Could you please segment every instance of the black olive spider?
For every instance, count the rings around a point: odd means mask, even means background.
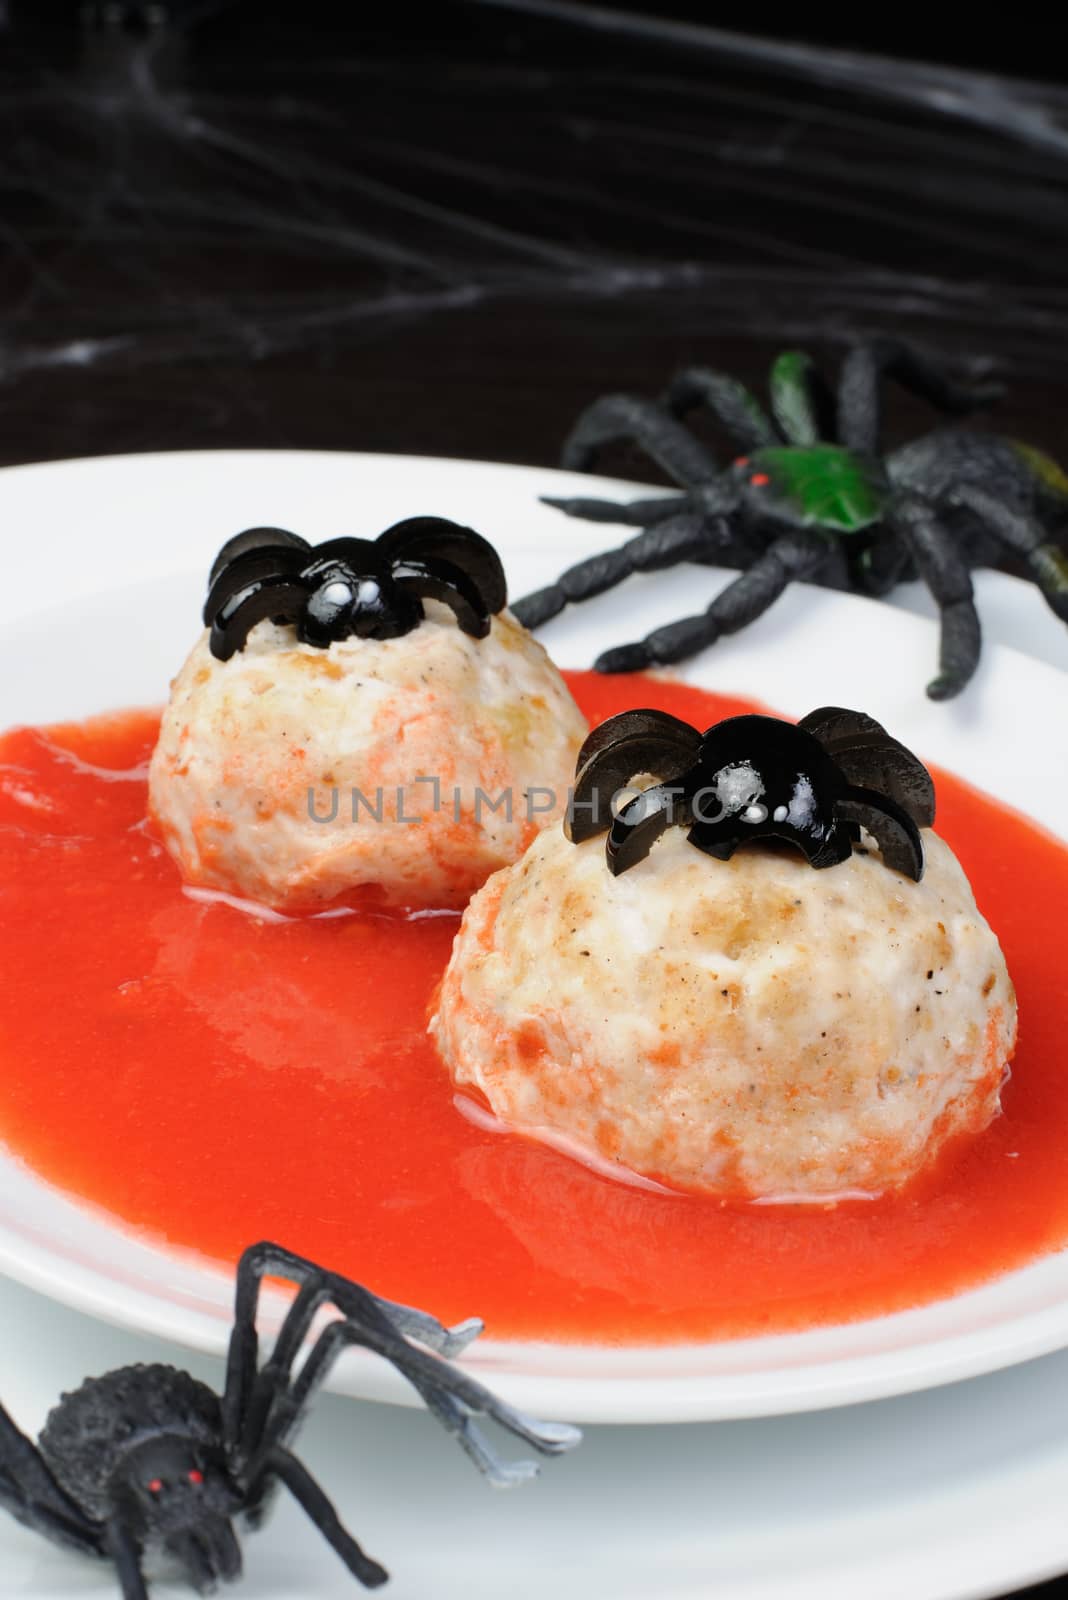
[[[493,1483],[507,1487],[536,1473],[532,1462],[505,1463],[475,1427],[474,1416],[487,1416],[546,1455],[558,1455],[579,1443],[579,1431],[567,1425],[538,1422],[505,1404],[443,1358],[460,1353],[482,1329],[475,1319],[449,1330],[428,1314],[378,1298],[360,1285],[266,1241],[246,1249],[237,1267],[234,1320],[222,1397],[184,1371],[165,1365],[128,1366],[86,1381],[52,1410],[35,1446],[0,1406],[0,1502],[20,1521],[62,1546],[113,1561],[124,1600],[148,1600],[141,1559],[160,1550],[178,1562],[198,1593],[240,1576],[242,1562],[232,1519],[241,1514],[253,1529],[262,1522],[276,1484],[287,1488],[356,1579],[375,1588],[389,1576],[344,1528],[326,1495],[289,1447],[313,1396],[346,1346],[361,1346],[383,1356],[414,1386],[431,1412]],[[256,1323],[261,1281],[269,1273],[300,1285],[267,1359],[260,1364]],[[315,1336],[299,1372],[292,1371],[318,1313],[328,1305],[341,1313]]]
[[[740,382],[718,372],[698,368],[682,372],[659,402],[618,394],[597,399],[580,417],[564,446],[562,466],[589,471],[602,448],[622,440],[638,443],[685,492],[621,504],[585,497],[545,499],[571,516],[638,526],[642,531],[621,546],[580,561],[552,584],[515,602],[514,614],[535,629],[570,604],[595,597],[631,575],[691,561],[743,569],[703,612],[657,629],[643,641],[607,650],[594,664],[602,672],[630,671],[679,661],[756,620],[795,579],[882,596],[898,583],[917,576],[927,585],[941,613],[940,672],[926,690],[937,701],[961,692],[976,670],[982,641],[969,570],[1013,556],[1020,559],[1058,617],[1068,622],[1068,557],[1056,539],[1068,525],[1068,478],[1051,458],[1021,442],[958,428],[940,430],[884,455],[881,443],[881,382],[888,376],[947,413],[965,413],[997,398],[995,387],[955,385],[918,353],[891,339],[851,348],[844,360],[835,395],[807,355],[787,351],[772,365],[770,418]],[[707,406],[743,453],[725,469],[679,419],[699,406]]]
[[[503,567],[492,545],[474,530],[435,516],[409,518],[389,528],[375,540],[341,537],[313,546],[297,535],[278,528],[252,528],[233,537],[222,547],[211,570],[204,613],[212,654],[224,662],[245,646],[252,627],[266,619],[295,624],[300,641],[324,648],[350,636],[378,639],[396,638],[413,630],[424,619],[423,599],[432,598],[451,608],[462,631],[477,639],[488,635],[492,616],[506,605],[507,593]]]
[[[728,861],[740,845],[774,838],[798,848],[814,868],[826,868],[847,860],[865,828],[877,842],[884,864],[917,882],[924,874],[924,849],[920,829],[934,824],[935,800],[931,775],[918,759],[869,715],[837,707],[822,707],[796,725],[761,714],[728,718],[701,733],[684,721],[657,710],[631,710],[608,719],[590,734],[579,753],[575,784],[564,828],[570,840],[579,844],[607,830],[606,854],[610,871],[617,876],[646,857],[654,842],[672,825],[688,826],[688,841],[715,858]],[[628,800],[613,817],[610,803],[642,773],[659,780]]]

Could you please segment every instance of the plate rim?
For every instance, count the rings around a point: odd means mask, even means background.
[[[876,1383],[862,1371],[847,1373],[848,1361],[820,1362],[791,1369],[790,1380],[776,1392],[765,1388],[764,1399],[747,1391],[737,1377],[652,1374],[643,1370],[643,1357],[703,1353],[783,1344],[795,1348],[811,1334],[787,1334],[758,1339],[653,1347],[628,1347],[624,1353],[602,1346],[482,1340],[473,1350],[469,1366],[517,1402],[548,1415],[598,1422],[657,1422],[772,1415],[846,1405],[958,1381],[1029,1360],[1068,1345],[1068,1297],[1060,1306],[1035,1313],[1030,1336],[1009,1348],[975,1341],[975,1333],[907,1345],[914,1359]],[[329,460],[332,469],[442,470],[453,476],[487,472],[518,487],[536,478],[624,495],[643,491],[640,483],[573,475],[521,464],[361,452],[248,450],[149,452],[18,465],[0,472],[0,499],[14,476],[33,487],[32,475],[71,476],[71,469],[99,472],[152,471],[179,463],[188,470],[209,460],[214,468],[285,459],[305,470]],[[213,1316],[207,1323],[176,1330],[172,1308],[164,1301],[157,1316],[147,1304],[134,1322],[103,1291],[78,1278],[73,1289],[38,1262],[27,1261],[10,1228],[0,1215],[0,1271],[102,1319],[185,1342],[198,1349],[220,1354],[228,1326]],[[338,1366],[332,1386],[343,1392],[400,1403],[418,1403],[402,1384],[355,1358]],[[581,1376],[523,1373],[518,1355],[547,1352],[576,1354],[622,1370]],[[918,629],[930,642],[934,627],[927,620],[862,596],[836,595],[836,600],[852,609],[872,607],[888,627],[905,632]],[[1059,669],[1004,644],[986,646],[996,665],[1007,657],[1015,675],[1038,675],[1064,692]],[[845,1330],[901,1324],[924,1308],[842,1325]],[[0,642],[32,614],[26,610],[9,620],[0,603]],[[576,544],[574,526],[558,518],[553,547]],[[997,1284],[1034,1272],[1053,1256],[995,1279]],[[960,1304],[988,1291],[986,1285],[936,1304]],[[592,543],[611,542],[613,525],[602,525]],[[109,584],[93,592],[102,598],[125,586]],[[210,1274],[228,1287],[230,1282],[219,1268]],[[176,1252],[156,1251],[164,1266]],[[918,1356],[927,1356],[924,1373],[917,1370]],[[1022,583],[997,573],[998,583]],[[871,1357],[863,1356],[853,1366],[869,1366]],[[819,1381],[836,1370],[836,1383]]]

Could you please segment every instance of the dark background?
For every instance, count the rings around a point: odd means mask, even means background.
[[[706,4],[443,3],[356,5],[342,28],[331,5],[228,3],[135,6],[0,2],[0,463],[126,451],[238,446],[385,450],[554,464],[569,421],[603,390],[658,391],[676,367],[700,360],[759,384],[776,350],[798,342],[833,364],[852,338],[902,332],[959,370],[995,369],[1009,388],[994,425],[1068,458],[1068,102],[1060,34],[1008,13],[956,17],[953,35],[923,30],[916,13],[864,6],[825,22],[800,9],[793,36]],[[922,405],[895,399],[890,421],[900,438],[931,425]],[[649,465],[623,453],[614,465],[648,477]]]
[[[946,44],[902,32],[892,13],[808,31],[803,43],[714,27],[710,5],[652,7],[477,3],[363,5],[340,27],[333,7],[211,3],[139,8],[32,3],[8,5],[0,47],[0,458],[8,462],[102,452],[232,445],[390,450],[553,463],[570,418],[596,393],[621,387],[654,393],[676,366],[700,358],[759,383],[776,348],[799,341],[833,361],[850,338],[882,330],[903,332],[959,366],[988,359],[1012,386],[998,424],[1068,458],[1063,398],[1068,389],[1068,90],[1036,75],[1062,66],[1055,42],[989,23]],[[899,434],[929,426],[929,413],[902,403],[894,415]]]

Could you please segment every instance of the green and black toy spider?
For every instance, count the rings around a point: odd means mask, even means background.
[[[1068,557],[1056,537],[1068,528],[1068,477],[1045,453],[1017,441],[958,428],[943,428],[884,456],[881,452],[881,383],[891,377],[947,414],[965,414],[998,398],[998,388],[954,384],[920,355],[897,341],[883,340],[852,348],[843,362],[836,395],[808,356],[792,351],[777,357],[770,376],[771,418],[737,380],[712,370],[681,372],[660,402],[613,394],[597,400],[581,415],[564,446],[563,466],[588,471],[602,447],[625,440],[640,445],[685,492],[621,504],[582,497],[546,500],[571,516],[639,526],[643,531],[622,545],[576,564],[551,585],[519,600],[512,609],[526,627],[537,628],[572,602],[584,601],[617,585],[629,574],[666,568],[685,561],[743,569],[704,612],[655,630],[644,641],[607,650],[594,664],[600,672],[621,672],[677,662],[757,619],[794,579],[880,596],[900,582],[918,577],[926,583],[941,611],[940,671],[926,691],[936,701],[958,695],[976,670],[982,641],[969,572],[1011,556],[1020,557],[1056,615],[1068,623]],[[709,409],[744,453],[724,469],[680,420],[700,405]]]

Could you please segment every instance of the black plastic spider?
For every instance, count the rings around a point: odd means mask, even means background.
[[[507,604],[506,584],[502,565],[491,544],[471,529],[439,517],[409,518],[389,528],[374,541],[352,538],[333,539],[313,547],[306,540],[281,528],[252,528],[233,537],[221,548],[210,574],[203,621],[211,630],[210,651],[224,661],[243,648],[252,628],[265,618],[295,624],[301,641],[324,648],[351,635],[384,640],[411,632],[424,617],[423,599],[432,598],[450,606],[462,631],[478,639],[490,633],[490,618]]]
[[[739,845],[770,839],[783,840],[800,849],[814,868],[827,868],[848,859],[864,828],[876,839],[884,864],[918,882],[924,871],[924,848],[919,829],[933,825],[935,810],[933,781],[921,761],[865,713],[825,706],[809,714],[797,725],[764,715],[744,715],[723,720],[702,734],[680,719],[656,710],[631,710],[608,719],[590,734],[579,753],[575,785],[565,825],[568,838],[578,844],[608,829],[606,852],[609,868],[616,876],[641,861],[669,825],[688,826],[688,841],[719,860],[729,860]],[[611,800],[643,773],[660,780],[626,802],[613,818]]]
[[[571,516],[636,525],[644,530],[621,546],[573,565],[553,584],[517,601],[513,612],[530,629],[543,624],[570,602],[588,600],[635,572],[661,569],[686,561],[746,569],[700,614],[657,629],[642,642],[608,650],[594,663],[600,672],[630,671],[679,661],[757,619],[794,579],[881,596],[902,580],[920,577],[939,605],[942,620],[940,671],[926,691],[936,701],[957,695],[975,672],[982,642],[969,570],[1013,556],[1021,558],[1056,615],[1068,622],[1068,557],[1054,538],[1068,523],[1068,478],[1051,458],[1023,443],[960,429],[941,430],[885,455],[881,448],[881,379],[889,376],[947,413],[965,413],[996,398],[997,388],[957,386],[913,351],[893,340],[852,348],[843,364],[835,396],[807,355],[788,351],[775,361],[770,377],[771,419],[738,381],[715,371],[683,371],[659,403],[619,394],[600,398],[582,414],[563,448],[563,466],[588,471],[602,447],[624,440],[637,442],[686,493],[618,504],[589,498],[546,499]],[[709,408],[744,453],[724,469],[678,419],[702,404]]]
[[[184,1371],[161,1365],[129,1366],[86,1381],[51,1411],[35,1447],[0,1406],[0,1502],[23,1523],[62,1545],[114,1562],[124,1600],[148,1600],[141,1558],[159,1550],[178,1560],[193,1588],[202,1593],[241,1574],[241,1554],[231,1521],[241,1513],[252,1528],[262,1523],[274,1485],[284,1483],[356,1579],[371,1588],[389,1576],[345,1530],[327,1496],[288,1448],[311,1400],[344,1347],[357,1344],[384,1356],[414,1386],[438,1421],[452,1433],[483,1474],[500,1486],[520,1482],[537,1472],[532,1462],[505,1463],[491,1450],[471,1419],[484,1414],[546,1455],[562,1454],[580,1441],[578,1429],[538,1422],[509,1407],[441,1357],[459,1353],[482,1329],[475,1319],[449,1330],[425,1313],[392,1303],[276,1245],[264,1242],[245,1250],[237,1269],[234,1321],[222,1397]],[[261,1280],[269,1273],[300,1285],[267,1360],[259,1364],[256,1320]],[[341,1314],[318,1334],[296,1376],[292,1369],[320,1309],[329,1304]]]

